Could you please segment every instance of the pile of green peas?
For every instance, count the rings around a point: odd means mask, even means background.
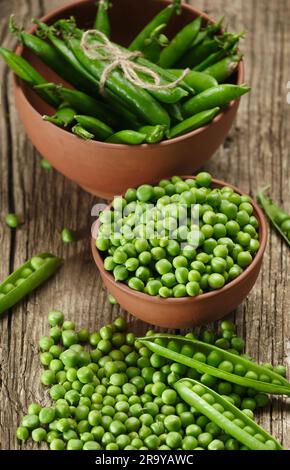
[[[238,386],[217,380],[207,374],[200,375],[194,370],[177,363],[173,363],[160,356],[153,354],[136,339],[134,333],[126,331],[126,321],[122,318],[118,318],[112,323],[91,334],[85,328],[77,332],[73,322],[64,320],[64,314],[59,311],[51,311],[49,315],[50,333],[39,340],[41,363],[45,368],[41,376],[41,383],[48,388],[53,405],[43,407],[35,403],[31,404],[16,433],[18,440],[25,441],[31,436],[36,443],[47,442],[51,450],[148,450],[168,450],[172,449],[195,450],[211,449],[218,450],[222,446],[215,441],[223,441],[225,450],[232,450],[240,448],[238,442],[223,433],[217,426],[180,398],[174,388],[176,381],[183,377],[193,378],[213,388],[233,402],[251,418],[256,407],[265,406],[268,402],[267,396]],[[206,330],[201,334],[200,339],[218,344],[223,340],[222,348],[237,347],[236,353],[240,354],[243,348],[243,341],[235,335],[232,323],[222,321],[220,334],[216,335],[211,331]],[[154,331],[148,331],[146,335],[153,335]],[[194,333],[189,333],[188,337],[194,337]]]
[[[126,283],[131,289],[153,296],[168,298],[194,297],[203,293],[220,289],[227,283],[238,277],[251,263],[260,246],[259,239],[259,225],[249,196],[237,194],[231,187],[213,188],[211,175],[205,172],[198,174],[195,179],[184,180],[177,176],[161,181],[158,186],[143,185],[135,189],[129,188],[124,197],[115,198],[111,211],[105,211],[100,214],[100,225],[96,245],[103,254],[105,269],[113,273],[115,280]]]

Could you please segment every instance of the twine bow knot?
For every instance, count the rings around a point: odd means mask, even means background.
[[[104,94],[105,85],[108,78],[112,71],[119,67],[122,70],[125,78],[135,85],[148,90],[163,90],[175,88],[187,75],[190,70],[186,69],[179,78],[172,82],[164,84],[161,84],[161,77],[154,71],[148,67],[140,65],[133,60],[144,55],[139,51],[131,51],[123,50],[111,42],[101,31],[93,29],[94,30],[89,30],[84,33],[81,40],[81,46],[86,55],[91,59],[109,62],[102,73],[99,86],[101,94]],[[138,73],[142,74],[153,80],[152,83],[141,79]],[[93,43],[89,40],[93,38],[98,40],[102,43]]]

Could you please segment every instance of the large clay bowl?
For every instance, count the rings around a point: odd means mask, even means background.
[[[28,135],[40,154],[45,158],[61,173],[77,183],[89,192],[98,196],[109,199],[115,195],[123,193],[127,187],[139,185],[147,181],[154,181],[174,174],[193,173],[207,162],[224,141],[232,125],[239,106],[239,100],[230,104],[224,112],[217,116],[210,125],[177,138],[154,145],[127,146],[110,144],[94,141],[83,141],[70,133],[42,120],[42,115],[54,111],[22,81],[15,77],[15,95],[17,108]],[[169,2],[165,0],[113,0],[113,6],[110,12],[114,40],[126,45],[150,19],[155,14]],[[85,0],[72,3],[53,11],[44,17],[42,21],[49,24],[60,18],[67,18],[74,15],[80,25],[90,27],[96,12],[95,1]],[[205,23],[211,21],[209,17],[190,6],[183,4],[181,16],[175,16],[170,26],[169,35],[173,34],[198,15],[201,15]],[[30,52],[18,46],[17,52],[24,57],[49,80],[62,81]],[[233,82],[241,84],[244,79],[244,69],[242,61]],[[32,27],[31,32],[36,30]]]

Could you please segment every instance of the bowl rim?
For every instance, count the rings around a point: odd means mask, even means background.
[[[259,264],[262,260],[267,245],[268,235],[267,225],[265,216],[258,204],[253,198],[250,199],[259,222],[259,235],[260,247],[251,264],[236,278],[227,284],[221,289],[201,294],[195,297],[170,298],[164,299],[157,296],[151,296],[148,294],[136,291],[130,288],[125,284],[121,282],[117,282],[109,272],[104,269],[103,260],[98,249],[96,247],[96,240],[93,236],[91,239],[91,248],[95,262],[102,276],[106,277],[108,281],[112,282],[124,293],[130,295],[139,300],[150,301],[158,305],[167,303],[168,304],[176,304],[174,305],[186,304],[214,298],[225,294],[233,288],[244,281]],[[211,179],[214,187],[226,186],[231,188],[236,192],[242,195],[246,194],[235,186],[221,180],[215,179]],[[182,179],[194,179],[197,177],[190,175],[181,176]],[[111,208],[111,204],[108,204],[105,210]],[[99,222],[99,218],[96,223],[97,225]]]
[[[146,150],[155,149],[156,147],[165,146],[183,141],[191,138],[195,136],[206,132],[208,128],[222,120],[224,116],[231,112],[233,107],[238,103],[240,99],[230,102],[226,109],[215,117],[211,123],[198,129],[172,139],[162,141],[156,144],[143,144],[134,146],[138,148],[141,147]],[[57,15],[64,13],[71,8],[81,6],[85,4],[91,4],[93,0],[78,0],[52,10],[39,19],[45,23],[51,20]],[[30,102],[26,95],[24,87],[24,82],[13,73],[13,78],[14,92],[21,95],[21,99],[25,101],[31,112],[32,112],[41,117],[41,115]],[[196,16],[200,16],[204,20],[209,23],[214,23],[214,20],[206,13],[188,4],[181,3],[181,8],[195,14]],[[109,149],[132,148],[132,146],[125,144],[115,144],[94,140],[84,141],[89,145],[95,145],[104,147]],[[244,61],[243,57],[239,63],[238,70],[237,85],[243,84],[245,74]],[[69,139],[70,137],[79,141],[78,137],[71,133],[49,122],[45,122],[45,125],[50,126],[54,126],[56,132],[64,133]],[[24,46],[20,44],[16,47],[15,54],[22,56],[24,52]],[[28,33],[34,34],[37,29],[37,25],[34,25],[28,29]],[[170,4],[170,0],[157,0],[167,6]]]

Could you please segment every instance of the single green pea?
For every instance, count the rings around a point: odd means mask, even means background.
[[[50,449],[53,450],[64,450],[65,448],[65,442],[63,440],[58,438],[54,438],[51,442],[50,445]]]
[[[26,427],[22,426],[19,426],[16,431],[16,435],[17,439],[22,441],[25,442],[29,437],[29,431]]]
[[[41,376],[41,383],[46,386],[48,386],[52,385],[56,383],[56,379],[55,374],[52,370],[47,370],[43,372]]]
[[[196,182],[199,187],[206,187],[206,188],[210,187],[210,186],[212,182],[212,177],[209,173],[205,172],[202,172],[198,174],[195,179]]]
[[[20,222],[19,218],[16,214],[10,213],[6,215],[5,220],[7,226],[11,228],[15,229],[19,226]]]
[[[51,311],[50,311],[48,315],[48,322],[51,327],[53,327],[62,325],[62,324],[64,320],[64,315],[61,311],[55,310]]]
[[[198,295],[199,295],[200,291],[200,284],[199,286],[198,282],[188,282],[186,285],[186,291],[189,297],[194,297]],[[193,272],[192,270],[191,273]]]
[[[221,289],[225,284],[225,279],[223,275],[218,273],[214,273],[210,275],[208,279],[208,283],[211,288],[215,290],[217,289]]]
[[[64,228],[61,233],[61,238],[64,243],[68,244],[74,242],[76,239],[75,233],[71,230],[67,228]]]
[[[39,414],[39,419],[40,423],[44,424],[48,424],[52,422],[54,420],[55,416],[55,409],[52,407],[45,407],[47,408],[42,408],[42,409]]]
[[[39,442],[45,441],[47,437],[47,433],[45,429],[43,428],[37,428],[32,431],[32,437],[33,441],[38,443]]]

